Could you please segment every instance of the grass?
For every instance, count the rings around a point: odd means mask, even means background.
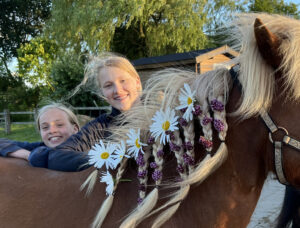
[[[40,136],[38,132],[33,124],[20,125],[12,124],[11,127],[11,133],[7,135],[4,130],[3,126],[0,126],[0,138],[5,138],[17,141],[21,141],[34,142],[41,141]]]

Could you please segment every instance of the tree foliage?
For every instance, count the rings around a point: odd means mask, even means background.
[[[39,100],[40,94],[42,88],[30,88],[26,86],[23,80],[19,77],[15,75],[9,75],[5,69],[2,62],[0,60],[0,110],[6,109],[10,109],[11,111],[18,110],[25,110],[29,108],[35,108]]]
[[[95,104],[99,104],[99,97],[91,92],[88,87],[81,90],[77,93],[73,94],[76,86],[80,84],[84,76],[84,64],[86,61],[85,55],[79,56],[71,52],[67,52],[67,53],[56,60],[53,64],[51,72],[51,76],[54,86],[54,91],[51,96],[52,99],[67,102],[74,106],[78,106],[83,107],[95,106]]]
[[[26,82],[29,82],[32,86],[47,85],[51,89],[53,89],[52,82],[50,76],[51,69],[53,61],[56,59],[58,51],[58,47],[55,41],[49,39],[44,37],[36,37],[29,42],[21,46],[18,50],[18,70],[19,76],[24,78]]]
[[[249,11],[256,12],[265,12],[273,14],[280,14],[285,15],[292,16],[299,19],[299,13],[300,13],[297,8],[298,5],[294,3],[285,3],[284,0],[250,0]]]
[[[94,53],[105,50],[119,52],[132,58],[149,56],[200,49],[206,47],[207,43],[207,38],[203,31],[204,26],[212,22],[213,17],[207,13],[213,13],[212,9],[217,10],[221,8],[232,9],[235,5],[235,0],[180,0],[163,0],[159,1],[155,0],[134,1],[114,0],[107,1],[103,0],[53,0],[53,5],[52,18],[48,28],[48,33],[66,47],[71,47],[78,51],[85,49]]]
[[[8,68],[7,63],[12,57],[17,57],[17,49],[23,44],[29,41],[29,39],[39,34],[42,30],[45,21],[50,15],[50,4],[51,0],[37,0],[33,1],[29,0],[2,0],[0,3],[1,14],[0,15],[0,57],[4,65],[7,72],[11,74]]]

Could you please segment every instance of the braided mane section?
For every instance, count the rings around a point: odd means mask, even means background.
[[[140,129],[141,134],[140,136],[141,142],[149,144],[144,149],[145,153],[138,156],[136,160],[138,165],[138,177],[140,185],[137,189],[139,192],[139,202],[136,208],[125,220],[120,227],[124,228],[137,226],[143,219],[160,211],[153,224],[152,227],[159,227],[173,215],[189,192],[191,184],[200,183],[204,180],[225,161],[227,154],[227,148],[225,142],[226,134],[228,127],[226,121],[225,105],[226,105],[228,92],[231,86],[230,76],[227,69],[220,69],[199,75],[194,72],[186,71],[175,69],[167,69],[156,73],[150,79],[142,96],[142,102],[128,111],[122,114],[117,127],[111,128],[111,136],[106,140],[117,142],[121,140],[126,141],[126,135],[130,129]],[[178,165],[174,167],[178,174],[177,180],[164,182],[163,173],[165,147],[159,139],[154,142],[150,135],[149,129],[153,121],[153,117],[157,111],[167,109],[177,110],[175,112],[179,119],[177,127],[174,131],[165,133],[170,137],[166,144],[171,154],[175,157]],[[195,106],[193,112],[193,121],[187,121],[182,118],[184,111],[175,108],[179,106],[178,96],[184,85],[190,87],[192,91],[196,91],[194,95]],[[169,200],[159,208],[154,208],[159,198],[158,186],[165,188],[177,189],[169,195]],[[204,159],[200,161],[196,161],[196,154],[200,152],[195,150],[195,144],[199,143],[203,145],[203,152],[207,154]],[[146,194],[147,182],[148,178],[152,178],[156,186],[150,193]],[[201,126],[200,138],[196,138],[194,123]],[[213,142],[217,140],[221,141],[219,148],[213,148]],[[108,211],[102,214],[98,214],[98,218],[101,217],[103,221]],[[213,135],[218,135],[218,139],[213,139]],[[149,158],[155,161],[149,164]],[[219,134],[213,134],[216,130]]]

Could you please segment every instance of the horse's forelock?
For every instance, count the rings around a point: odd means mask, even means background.
[[[275,82],[274,71],[262,58],[259,52],[254,35],[254,20],[259,17],[271,32],[283,39],[280,48],[281,55],[283,56],[283,60],[281,64],[284,74],[284,81],[285,91],[290,91],[289,98],[298,99],[300,96],[300,79],[299,75],[300,55],[300,21],[279,15],[257,14],[241,14],[233,21],[232,25],[228,31],[235,48],[240,49],[240,72],[239,79],[242,85],[243,89],[241,104],[236,113],[244,118],[248,118],[252,116],[257,115],[262,108],[268,109],[271,105],[274,94]]]

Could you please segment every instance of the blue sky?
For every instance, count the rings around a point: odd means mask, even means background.
[[[283,2],[291,3],[300,4],[300,0],[286,0]],[[300,5],[299,4],[298,9],[300,9]]]

